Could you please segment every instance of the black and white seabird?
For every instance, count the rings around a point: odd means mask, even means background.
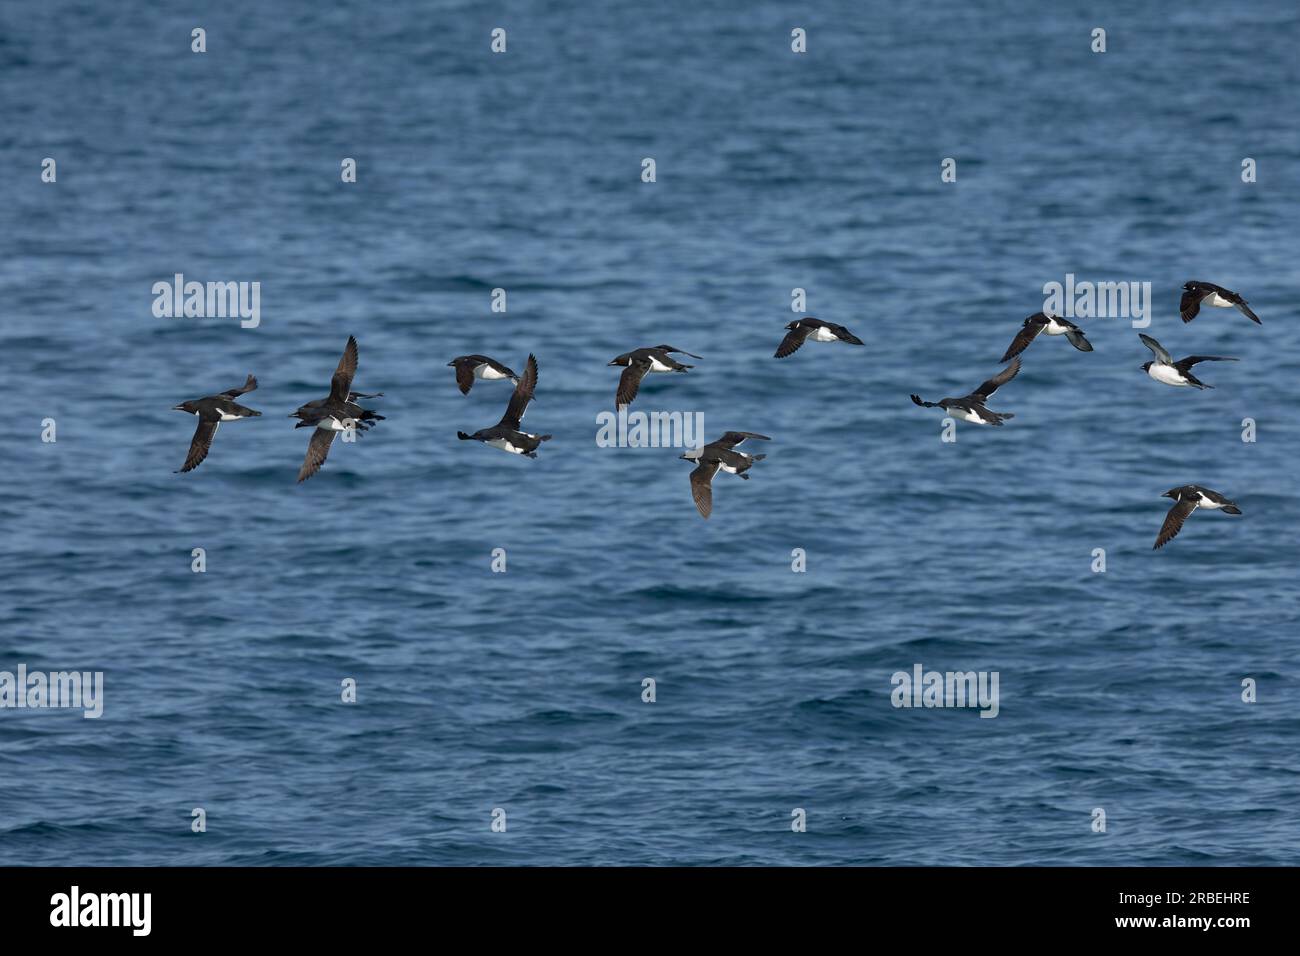
[[[362,393],[354,391],[350,391],[346,399],[347,411],[353,415],[358,425],[363,431],[373,427],[373,421],[385,420],[385,416],[378,415],[369,410],[361,408],[357,403],[359,400],[383,397],[385,393]],[[308,402],[289,416],[299,418],[305,421],[315,419],[317,410],[324,407],[331,399],[328,397]],[[301,424],[294,427],[305,427]]]
[[[712,492],[711,481],[719,469],[748,481],[749,476],[746,472],[757,462],[766,458],[765,454],[751,455],[733,449],[747,439],[770,440],[768,436],[749,432],[729,431],[714,442],[686,452],[679,458],[697,463],[697,467],[689,474],[693,499],[701,516],[707,520],[712,510]]]
[[[1216,491],[1197,485],[1186,485],[1166,491],[1162,496],[1173,498],[1175,502],[1167,514],[1156,540],[1153,549],[1159,549],[1179,533],[1186,518],[1199,507],[1211,510],[1222,510],[1228,514],[1239,515],[1243,513],[1235,503]]]
[[[1263,324],[1249,307],[1245,299],[1239,294],[1212,283],[1192,280],[1185,283],[1180,302],[1180,316],[1185,323],[1192,321],[1197,315],[1202,305],[1225,308],[1235,307],[1256,324]]]
[[[517,387],[519,380],[519,376],[501,363],[487,356],[474,354],[457,357],[447,364],[455,369],[456,381],[462,394],[468,394],[476,378],[487,381],[508,380]]]
[[[197,415],[198,423],[184,465],[177,473],[189,472],[202,463],[208,454],[213,440],[220,423],[251,417],[259,417],[262,413],[234,402],[236,397],[256,389],[258,385],[256,378],[249,374],[244,385],[218,394],[180,404],[172,408]]]
[[[1139,332],[1139,338],[1151,351],[1155,357],[1155,361],[1148,361],[1141,366],[1153,379],[1166,385],[1205,389],[1214,387],[1199,380],[1191,373],[1191,368],[1198,363],[1208,361],[1238,361],[1235,357],[1203,356],[1193,355],[1175,362],[1169,352],[1152,337]]]
[[[525,370],[516,385],[504,414],[497,425],[468,434],[458,430],[458,437],[462,440],[476,440],[511,453],[524,455],[530,458],[537,458],[536,450],[542,442],[551,440],[552,434],[539,435],[521,431],[520,424],[529,403],[533,397],[538,375],[538,369],[535,357],[529,354]]]
[[[863,341],[858,338],[843,326],[810,317],[788,323],[786,327],[789,331],[777,348],[774,357],[783,358],[792,354],[800,348],[805,340],[820,342],[840,341],[854,345],[864,345]]]
[[[306,403],[289,416],[300,419],[295,428],[310,427],[314,428],[297,481],[302,482],[313,476],[325,462],[336,433],[352,430],[359,436],[384,417],[356,404],[354,399],[376,397],[383,393],[364,394],[352,391],[351,386],[358,364],[358,347],[354,336],[349,336],[344,352],[332,377],[330,396]]]
[[[1055,336],[1064,335],[1073,346],[1080,351],[1087,352],[1093,351],[1092,345],[1088,342],[1082,329],[1073,323],[1061,317],[1038,312],[1025,319],[1022,326],[1000,361],[1004,363],[1021,354],[1040,333]]]
[[[959,398],[945,398],[937,402],[923,401],[918,395],[912,394],[911,399],[916,405],[928,408],[941,407],[950,415],[966,422],[989,425],[1001,426],[1005,420],[1015,417],[1013,413],[1000,413],[994,412],[985,407],[985,403],[998,389],[1016,376],[1021,368],[1020,358],[1014,358],[1012,363],[969,395]]]
[[[648,373],[686,372],[695,366],[680,363],[672,358],[670,353],[678,353],[697,359],[703,357],[666,345],[642,348],[618,356],[608,363],[609,366],[621,366],[626,367],[620,378],[616,393],[616,405],[621,406],[630,404],[637,395],[641,379]]]

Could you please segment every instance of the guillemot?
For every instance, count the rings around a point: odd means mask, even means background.
[[[258,385],[256,378],[249,374],[244,385],[239,388],[230,389],[215,395],[182,403],[172,408],[193,414],[198,417],[198,423],[183,467],[177,473],[189,472],[203,462],[208,454],[219,424],[249,417],[259,417],[262,413],[232,401],[241,395],[256,389]]]
[[[788,323],[785,328],[789,330],[773,355],[777,358],[784,358],[798,350],[806,340],[825,342],[841,341],[846,343],[861,346],[865,343],[843,326],[811,317],[808,317]]]
[[[917,405],[923,407],[941,407],[950,415],[961,420],[972,423],[1001,426],[1005,420],[1014,417],[1014,413],[997,413],[986,408],[985,403],[998,389],[1016,376],[1021,368],[1020,358],[1014,358],[1012,363],[969,395],[958,398],[945,398],[937,402],[923,401],[918,395],[912,394],[910,399]]]
[[[642,348],[618,356],[609,362],[608,366],[621,366],[626,367],[620,378],[616,393],[616,405],[621,406],[630,404],[637,395],[642,378],[648,373],[685,372],[695,366],[680,363],[672,358],[670,353],[679,353],[697,359],[703,357],[666,345]]]
[[[707,520],[712,510],[712,492],[711,481],[719,469],[747,480],[751,477],[746,473],[754,463],[765,458],[765,454],[752,455],[734,450],[735,446],[748,439],[771,440],[768,436],[750,432],[730,431],[725,433],[716,441],[684,453],[680,459],[696,462],[698,466],[689,474],[693,499],[701,516]]]
[[[529,354],[525,370],[517,383],[504,414],[497,425],[468,434],[458,430],[458,438],[462,440],[476,440],[511,453],[524,455],[530,458],[537,458],[536,450],[541,443],[552,438],[551,434],[539,435],[520,431],[520,424],[536,387],[538,369],[535,357]]]
[[[1235,503],[1216,491],[1197,485],[1185,485],[1166,491],[1162,496],[1173,498],[1175,502],[1167,514],[1152,549],[1159,549],[1178,534],[1186,518],[1199,507],[1209,510],[1223,510],[1226,514],[1241,515],[1241,510]]]
[[[1082,329],[1073,323],[1061,317],[1038,312],[1025,319],[1020,330],[1000,360],[1004,363],[1021,354],[1041,332],[1051,336],[1064,335],[1071,344],[1080,351],[1087,352],[1093,351],[1092,345],[1088,342]]]
[[[357,405],[352,399],[363,397],[376,397],[382,393],[367,395],[351,391],[351,385],[358,367],[358,346],[354,336],[349,336],[344,352],[332,377],[330,394],[325,398],[312,401],[302,406],[289,416],[300,419],[295,428],[310,427],[314,428],[297,481],[302,482],[316,474],[324,463],[337,433],[352,430],[359,436],[384,417]]]
[[[510,380],[516,387],[520,381],[518,375],[501,363],[487,356],[474,354],[457,357],[447,364],[450,368],[454,366],[457,384],[462,394],[468,394],[476,378],[487,381]]]
[[[1235,357],[1203,356],[1192,355],[1175,362],[1169,352],[1152,337],[1139,332],[1139,338],[1151,351],[1155,357],[1155,361],[1148,361],[1141,366],[1153,379],[1164,384],[1179,387],[1194,387],[1200,389],[1215,387],[1199,380],[1191,372],[1191,368],[1198,363],[1208,361],[1239,361]]]
[[[1193,280],[1184,284],[1184,289],[1180,301],[1180,316],[1185,323],[1193,321],[1202,305],[1224,308],[1235,307],[1256,324],[1263,324],[1249,307],[1245,299],[1239,294],[1212,283]]]

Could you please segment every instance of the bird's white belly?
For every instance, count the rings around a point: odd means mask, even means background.
[[[662,362],[657,358],[652,357],[650,361],[649,372],[664,373],[672,371],[672,368]]]
[[[972,411],[961,408],[953,408],[947,410],[950,415],[966,422],[980,424],[985,424],[984,420],[977,414]]]
[[[1198,506],[1210,510],[1215,510],[1223,508],[1223,504],[1213,501],[1201,493],[1198,502]]]
[[[1202,302],[1217,307],[1234,307],[1234,303],[1218,294],[1219,293],[1212,293]]]
[[[508,439],[500,438],[493,438],[485,443],[491,446],[511,453],[518,454],[522,454],[522,449],[515,447]]]
[[[1065,334],[1069,330],[1066,326],[1058,324],[1054,321],[1049,321],[1043,328],[1043,332],[1048,335],[1056,336]]]
[[[499,380],[507,378],[507,376],[487,364],[481,364],[474,369],[474,376],[482,380]]]
[[[220,411],[220,422],[228,422],[236,420],[242,416],[231,414],[224,411]]]
[[[1157,381],[1169,385],[1186,387],[1190,385],[1172,366],[1158,363],[1153,363],[1148,371],[1149,376]]]
[[[345,425],[334,418],[327,418],[318,422],[316,427],[320,430],[339,432],[347,431],[349,426]]]
[[[833,331],[824,327],[817,327],[808,337],[809,340],[820,342],[829,342],[836,341],[837,338]]]

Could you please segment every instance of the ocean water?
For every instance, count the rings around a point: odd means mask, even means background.
[[[103,671],[104,711],[0,709],[0,861],[11,864],[1291,864],[1300,860],[1296,459],[1300,372],[1296,341],[1299,13],[1288,3],[1099,4],[1086,11],[1010,2],[673,4],[229,2],[211,10],[41,1],[0,7],[0,313],[8,410],[0,424],[0,669]],[[1148,357],[1128,317],[1081,318],[1095,352],[1040,337],[991,407],[1017,415],[1004,429],[957,425],[957,442],[941,441],[941,415],[907,400],[964,394],[992,374],[1021,321],[1070,273],[1079,280],[1151,283],[1151,333],[1175,353],[1239,356],[1197,368],[1216,390],[1166,389],[1140,372]],[[632,409],[702,412],[709,438],[735,428],[772,436],[749,482],[720,474],[709,521],[696,515],[679,449],[598,447],[596,415],[613,408],[614,354],[663,341],[705,356],[688,375],[648,378]],[[296,486],[307,436],[285,416],[324,391],[348,334],[360,340],[358,387],[388,419]],[[532,461],[455,439],[498,420],[510,388],[484,382],[462,397],[446,362],[469,351],[541,367],[528,427],[555,435]],[[155,318],[151,286],[178,273],[200,281],[260,281],[260,326],[225,318]],[[923,669],[998,672],[1000,710],[894,708],[891,674]],[[171,406],[240,384],[251,371],[262,385],[243,399],[264,417],[224,426],[201,468],[178,476],[194,423]],[[1238,500],[1241,518],[1197,512],[1167,548],[1151,550],[1173,486],[1196,481]],[[776,362],[794,288],[807,290],[806,313],[848,325],[866,347],[812,344]],[[1179,322],[1178,287],[1194,277],[1242,291],[1264,324],[1219,309]],[[340,182],[342,158],[357,160],[357,183]],[[489,51],[494,27],[507,29],[507,53]],[[807,30],[807,54],[790,52],[793,28]],[[190,52],[192,28],[206,29],[207,53]],[[42,158],[57,160],[57,183],[41,182]],[[1107,52],[1090,51],[1093,28],[1107,30]]]

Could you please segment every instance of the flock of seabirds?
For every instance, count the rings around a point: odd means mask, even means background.
[[[289,416],[299,420],[294,428],[313,428],[297,481],[302,482],[316,474],[324,464],[337,433],[363,434],[385,417],[356,403],[384,395],[351,390],[358,366],[358,344],[351,335],[331,380],[329,395],[304,404]],[[496,425],[468,434],[459,430],[458,439],[478,441],[510,453],[536,458],[538,447],[553,436],[522,431],[521,423],[537,385],[538,369],[535,355],[529,354],[522,376],[491,357],[476,354],[460,356],[450,362],[461,394],[468,394],[475,381],[510,381],[514,387],[504,414]],[[987,409],[987,400],[1021,371],[1020,356],[1039,335],[1062,336],[1080,352],[1094,351],[1082,328],[1062,317],[1039,312],[1027,318],[1000,361],[1009,365],[968,395],[931,402],[913,394],[909,397],[917,406],[943,409],[950,417],[974,424],[1001,426],[1015,415]],[[712,511],[712,481],[719,470],[749,480],[748,470],[767,456],[735,450],[746,440],[771,440],[768,436],[746,431],[728,431],[715,441],[679,456],[697,465],[689,475],[693,500],[701,516],[707,519]],[[197,427],[181,472],[190,472],[206,459],[219,424],[262,415],[234,400],[258,387],[251,373],[242,387],[173,406],[198,417]],[[615,394],[616,406],[627,407],[637,396],[642,379],[649,373],[684,373],[694,367],[673,359],[675,353],[700,360],[701,356],[668,345],[640,348],[617,356],[607,364],[623,368]],[[1161,496],[1174,499],[1153,546],[1157,550],[1178,534],[1186,518],[1199,508],[1241,515],[1240,507],[1219,492],[1194,484],[1173,488]],[[1155,357],[1141,367],[1157,382],[1175,387],[1214,388],[1193,375],[1193,366],[1209,361],[1238,361],[1233,357],[1196,355],[1177,360],[1153,337],[1139,332],[1139,338]],[[842,325],[808,317],[791,322],[773,357],[781,360],[794,354],[805,342],[865,344]],[[1179,311],[1184,324],[1193,320],[1202,306],[1236,308],[1256,324],[1262,324],[1241,295],[1209,282],[1189,281],[1183,287]]]

